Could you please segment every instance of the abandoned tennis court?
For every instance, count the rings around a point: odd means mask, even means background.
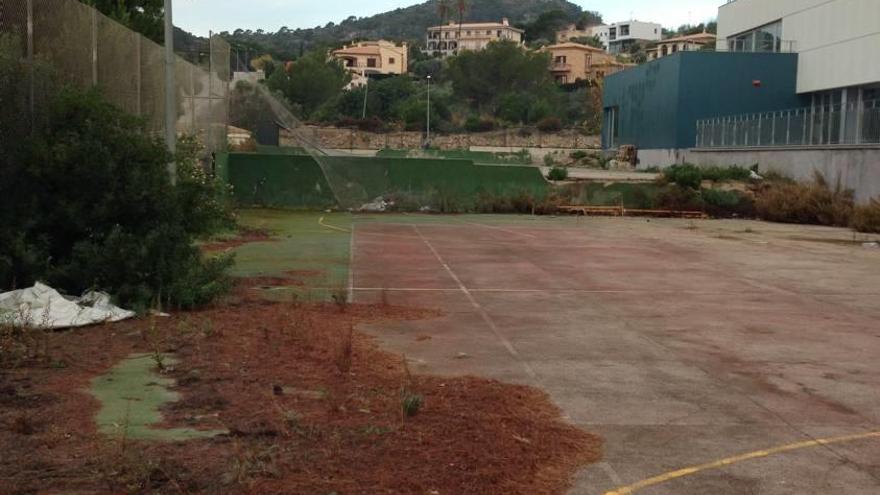
[[[440,310],[438,318],[364,326],[361,330],[376,336],[386,349],[407,355],[415,371],[450,375],[475,375],[543,388],[573,424],[605,438],[604,458],[579,473],[572,494],[656,494],[681,493],[732,494],[834,493],[861,494],[880,492],[880,404],[876,358],[880,353],[880,251],[865,246],[845,230],[754,222],[532,217],[528,216],[328,215],[245,212],[244,219],[252,225],[275,228],[292,222],[315,237],[309,252],[333,253],[339,266],[347,254],[352,265],[346,276],[355,303],[386,301],[399,306]],[[273,248],[281,258],[260,255],[261,263],[246,269],[265,274],[284,257],[284,240]],[[335,279],[345,279],[345,271],[336,270]]]

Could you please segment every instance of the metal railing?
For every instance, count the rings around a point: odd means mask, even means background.
[[[824,105],[788,110],[699,120],[696,125],[696,148],[810,147],[873,145],[880,145],[880,99],[860,102],[850,102],[846,104]]]
[[[98,87],[106,98],[116,106],[145,120],[148,130],[158,136],[164,135],[165,111],[164,50],[162,46],[129,29],[77,0],[1,0],[0,5],[0,33],[14,38],[21,45],[24,56],[33,68],[35,60],[48,62],[62,82],[82,87]],[[204,65],[195,65],[179,57],[176,62],[177,132],[198,135],[209,151],[226,150],[230,72],[230,46],[218,36],[210,38],[209,57]],[[33,87],[33,78],[17,83],[30,85],[29,107],[32,114],[45,106],[49,97]]]

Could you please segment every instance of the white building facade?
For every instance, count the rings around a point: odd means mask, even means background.
[[[630,21],[619,22],[604,26],[598,26],[594,28],[594,35],[598,37],[605,47],[608,52],[613,54],[624,53],[629,46],[640,41],[660,41],[662,38],[662,25],[655,23],[632,20]]]
[[[801,94],[816,93],[829,96],[838,101],[854,101],[859,98],[880,98],[880,62],[880,0],[733,0],[720,7],[718,21],[718,49],[733,51],[794,51],[800,55],[796,90]]]
[[[454,21],[446,25],[430,27],[427,31],[425,48],[422,53],[434,56],[446,57],[457,53],[462,50],[480,51],[486,48],[490,43],[504,40],[513,42],[520,45],[524,44],[524,31],[511,26],[508,19],[504,18],[500,23],[465,23],[460,25]]]

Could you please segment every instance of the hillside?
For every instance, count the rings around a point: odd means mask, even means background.
[[[354,39],[375,39],[380,38],[418,42],[423,39],[426,28],[440,23],[436,0],[430,0],[424,3],[364,18],[349,17],[337,24],[332,22],[323,27],[295,30],[284,28],[275,33],[261,31],[239,30],[221,33],[227,40],[240,47],[250,47],[268,52],[277,58],[284,59],[294,58],[302,52],[317,44],[335,44]],[[581,7],[565,0],[471,0],[469,9],[465,16],[465,21],[499,21],[505,16],[514,24],[534,20],[542,13],[555,10],[563,10],[574,22],[582,13]],[[452,17],[457,19],[457,12],[453,12]]]

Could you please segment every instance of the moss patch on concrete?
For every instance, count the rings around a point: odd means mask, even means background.
[[[269,231],[272,237],[271,241],[251,243],[235,248],[236,264],[232,271],[233,276],[245,278],[256,278],[265,277],[290,279],[290,283],[285,286],[265,291],[268,298],[278,300],[288,300],[294,294],[301,300],[312,301],[329,301],[348,290],[351,247],[352,214],[346,213],[319,213],[258,209],[240,210],[240,223],[245,227]]]
[[[156,363],[152,356],[147,354],[134,354],[123,360],[105,374],[94,378],[91,383],[90,393],[101,402],[101,408],[96,417],[96,423],[100,432],[107,435],[138,440],[159,441],[182,441],[211,437],[227,432],[220,430],[204,431],[187,428],[157,428],[163,421],[161,409],[165,404],[179,401],[179,394],[169,389],[175,385],[174,380],[161,376],[155,371]],[[164,364],[172,364],[173,360],[165,357]]]

